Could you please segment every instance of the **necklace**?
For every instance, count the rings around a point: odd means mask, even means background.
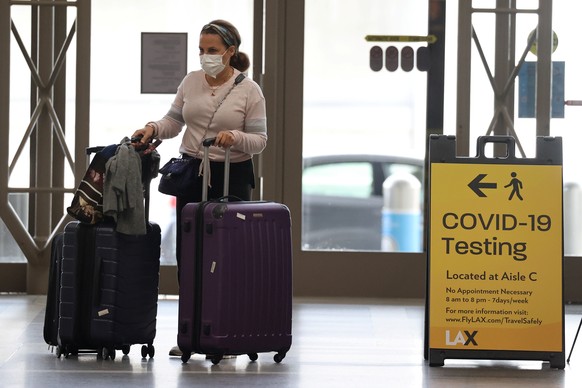
[[[230,66],[230,71],[228,75],[228,76],[225,77],[223,81],[219,81],[220,83],[216,85],[210,85],[210,83],[208,83],[209,87],[211,90],[211,96],[215,96],[215,92],[231,78],[234,73],[234,69],[231,67]]]

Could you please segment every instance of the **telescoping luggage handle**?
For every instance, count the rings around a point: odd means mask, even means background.
[[[210,170],[209,161],[209,147],[213,145],[216,139],[215,137],[209,138],[203,140],[202,144],[204,149],[203,158],[203,173],[202,196],[202,201],[207,201],[208,197],[209,171]],[[225,148],[224,175],[224,185],[223,196],[228,196],[229,190],[230,161],[230,147]]]

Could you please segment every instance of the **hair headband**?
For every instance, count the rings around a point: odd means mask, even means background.
[[[202,32],[206,31],[211,29],[212,30],[216,32],[223,40],[226,43],[227,47],[234,46],[237,51],[239,49],[238,48],[236,44],[236,40],[232,35],[230,31],[226,28],[217,24],[211,23],[206,25],[202,28]]]

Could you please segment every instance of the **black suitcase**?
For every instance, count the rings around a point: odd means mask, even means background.
[[[156,332],[156,325],[161,233],[160,228],[156,223],[146,222],[147,235],[128,235],[116,232],[114,222],[107,221],[94,225],[73,221],[66,225],[64,233],[55,236],[51,248],[51,259],[44,328],[44,337],[47,344],[56,348],[57,357],[89,352],[96,353],[98,357],[115,359],[116,349],[128,354],[132,344],[143,344],[141,351],[143,357],[153,357],[155,352],[153,342]],[[158,167],[153,166],[149,157],[142,157],[146,221],[149,213],[149,186],[151,178],[147,173]],[[87,154],[100,151],[104,147],[95,147],[87,149]]]
[[[149,223],[147,235],[127,235],[116,232],[113,224],[86,225],[74,220],[65,227],[61,267],[60,306],[59,311],[57,356],[75,354],[82,352],[97,352],[99,357],[115,359],[116,349],[128,355],[131,344],[142,344],[142,357],[153,357],[155,352],[153,342],[156,332],[156,327],[161,231],[157,224]]]

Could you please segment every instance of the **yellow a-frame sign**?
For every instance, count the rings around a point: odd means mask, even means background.
[[[513,137],[487,136],[478,138],[478,157],[455,157],[456,140],[450,136],[431,136],[429,147],[429,221],[426,331],[429,363],[434,366],[443,365],[446,358],[477,359],[518,359],[550,361],[552,367],[564,368],[563,250],[562,165],[561,138],[541,137],[537,139],[537,155],[534,159],[515,158],[515,145]],[[505,157],[488,158],[484,155],[485,143],[505,143],[508,151]]]

